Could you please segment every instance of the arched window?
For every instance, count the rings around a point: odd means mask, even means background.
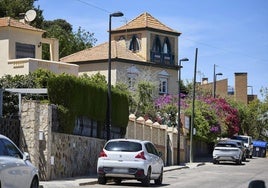
[[[171,49],[170,44],[168,37],[166,37],[164,41],[163,47],[163,51],[166,55],[167,54],[171,53]]]
[[[133,34],[133,36],[130,42],[129,50],[133,51],[134,52],[141,50],[140,49],[140,47],[138,39],[135,34],[134,36]]]
[[[152,47],[153,52],[161,52],[161,42],[159,38],[159,36],[156,36],[154,40],[153,47],[153,49]]]
[[[122,34],[119,38],[119,42],[121,40],[125,40],[125,36],[123,35]]]

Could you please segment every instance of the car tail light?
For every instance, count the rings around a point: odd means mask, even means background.
[[[146,158],[143,151],[141,152],[134,157],[136,158],[142,159],[146,160]]]
[[[107,154],[102,150],[99,155],[99,157],[107,157]]]

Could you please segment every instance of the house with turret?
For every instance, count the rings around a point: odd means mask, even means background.
[[[178,51],[179,51],[178,47],[180,32],[174,30],[165,25],[148,13],[146,12],[141,14],[126,24],[118,28],[111,30],[111,81],[112,85],[122,81],[127,83],[130,89],[138,78],[142,76],[144,77],[148,76],[148,71],[150,76],[159,86],[158,94],[178,94]],[[107,42],[91,48],[83,50],[60,59],[60,61],[72,64],[79,65],[79,75],[88,74],[89,76],[97,73],[101,73],[107,77],[108,73],[108,55],[109,43]]]

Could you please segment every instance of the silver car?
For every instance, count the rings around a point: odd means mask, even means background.
[[[39,187],[39,183],[38,170],[32,164],[29,159],[29,154],[27,153],[22,153],[12,141],[8,138],[0,134],[0,188],[37,188]]]
[[[160,154],[152,143],[148,141],[137,140],[133,139],[112,139],[107,142],[99,156],[97,165],[97,169],[98,179],[99,184],[106,184],[107,180],[110,179],[114,180],[118,184],[120,184],[122,180],[129,179],[135,179],[142,182],[143,186],[149,186],[151,180],[154,180],[155,184],[160,185],[162,184],[163,174],[163,169],[164,165]]]
[[[222,141],[218,142],[214,148],[213,153],[213,163],[216,164],[217,164],[222,161],[232,161],[236,163],[236,164],[240,164],[242,163],[243,153],[238,144],[237,143],[237,142],[226,140],[228,141]]]

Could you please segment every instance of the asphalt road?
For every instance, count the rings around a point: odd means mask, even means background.
[[[253,158],[249,159],[241,165],[237,165],[233,163],[223,163],[215,165],[211,163],[207,163],[204,165],[196,167],[177,170],[165,172],[164,175],[163,185],[159,186],[154,185],[152,180],[151,183],[151,187],[159,187],[176,188],[180,187],[189,188],[194,188],[198,187],[205,188],[247,188],[249,184],[252,180],[263,180],[268,188],[268,158]],[[105,185],[101,185],[97,184],[93,185],[94,187],[99,188],[106,188],[110,187],[114,188],[131,187],[142,187],[140,182],[135,181],[131,180],[132,181],[123,181],[121,185],[117,185],[112,182]],[[84,186],[79,187],[86,188],[92,187],[92,185],[88,185]]]

